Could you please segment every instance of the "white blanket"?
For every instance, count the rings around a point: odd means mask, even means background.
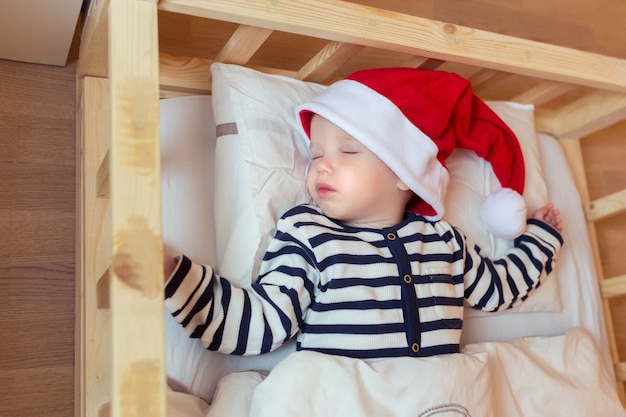
[[[419,359],[413,358],[399,358],[365,362],[361,360],[302,351],[290,354],[268,374],[250,371],[230,374],[220,381],[212,405],[198,406],[196,398],[189,398],[194,407],[183,407],[177,402],[178,410],[170,409],[169,416],[204,417],[253,417],[364,416],[423,417],[427,416],[520,417],[552,416],[585,417],[600,416],[623,417],[626,413],[618,398],[612,376],[604,370],[601,357],[591,336],[583,329],[572,329],[562,336],[524,338],[509,342],[486,342],[469,345],[459,354]]]

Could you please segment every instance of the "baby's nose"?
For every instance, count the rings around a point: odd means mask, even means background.
[[[318,172],[330,172],[332,171],[332,167],[333,165],[331,159],[325,156],[319,158],[315,160],[316,166],[317,173]]]

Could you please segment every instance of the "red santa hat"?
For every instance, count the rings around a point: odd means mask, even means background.
[[[407,68],[382,68],[359,71],[331,85],[317,97],[297,108],[303,131],[309,138],[311,117],[317,113],[344,130],[378,156],[417,196],[407,208],[411,211],[422,215],[429,220],[440,220],[444,213],[444,200],[449,177],[445,162],[456,147],[471,150],[490,163],[503,188],[487,196],[481,211],[482,220],[487,230],[502,238],[513,239],[524,231],[526,222],[526,208],[522,197],[525,175],[523,155],[515,134],[485,103],[472,93],[470,82],[453,73]]]

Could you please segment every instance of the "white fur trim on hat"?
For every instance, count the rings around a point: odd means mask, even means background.
[[[515,239],[525,231],[526,227],[527,212],[525,202],[522,196],[514,190],[509,188],[501,188],[487,196],[481,207],[481,220],[486,230],[495,235],[504,239],[511,240]]]
[[[449,180],[449,173],[437,158],[439,150],[435,143],[416,126],[387,98],[362,83],[351,80],[342,80],[333,84],[311,101],[300,106],[296,110],[298,116],[301,111],[310,111],[323,117],[342,129],[361,143],[380,158],[411,190],[430,205],[437,213],[433,216],[424,216],[430,220],[439,220],[444,214],[444,199]]]

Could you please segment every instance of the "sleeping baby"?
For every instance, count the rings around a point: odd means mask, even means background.
[[[208,265],[197,264],[183,254],[164,254],[165,305],[191,338],[199,338],[207,349],[235,355],[255,355],[270,352],[297,336],[297,349],[364,359],[412,356],[421,357],[459,352],[464,303],[481,310],[497,311],[521,304],[553,269],[562,244],[560,212],[549,203],[527,217],[522,194],[525,176],[523,156],[516,136],[490,108],[471,92],[470,82],[452,73],[405,68],[384,68],[359,71],[333,84],[313,100],[297,108],[303,139],[308,140],[311,158],[305,185],[315,204],[298,205],[287,211],[278,221],[275,234],[266,251],[255,283],[243,288],[234,285]],[[442,220],[444,195],[450,177],[444,161],[455,148],[469,149],[489,161],[502,187],[485,200],[480,221],[495,235],[515,240],[512,248],[499,259],[490,259],[458,229]]]

